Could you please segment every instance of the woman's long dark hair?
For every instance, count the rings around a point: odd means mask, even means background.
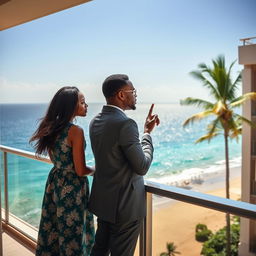
[[[41,120],[38,128],[35,132],[31,138],[29,142],[37,141],[34,146],[37,154],[45,154],[52,150],[55,142],[58,135],[67,125],[70,121],[74,115],[75,111],[77,107],[78,99],[78,94],[79,90],[75,87],[68,86],[60,88],[51,101],[45,116]]]

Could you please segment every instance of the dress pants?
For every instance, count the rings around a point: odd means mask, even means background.
[[[102,220],[98,218],[97,223],[98,223],[98,227],[96,232],[95,241],[91,254],[91,256],[108,256],[109,254],[112,256],[133,256],[138,238],[141,229],[142,223],[142,219],[130,222],[124,223],[115,223],[115,224],[108,222]]]

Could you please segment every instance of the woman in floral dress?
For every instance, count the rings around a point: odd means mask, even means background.
[[[87,210],[87,206],[89,194],[89,187],[87,175],[91,175],[94,171],[91,167],[86,166],[84,153],[85,145],[83,130],[79,126],[72,124],[72,120],[77,116],[86,116],[87,108],[83,94],[75,87],[63,87],[56,93],[51,102],[45,116],[41,121],[38,128],[29,141],[36,141],[35,145],[36,153],[41,154],[48,153],[54,165],[49,174],[46,184],[44,197],[42,207],[41,219],[39,228],[37,248],[36,253],[37,256],[89,256],[94,240],[94,230],[93,215]]]

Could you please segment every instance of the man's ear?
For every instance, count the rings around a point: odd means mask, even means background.
[[[117,94],[118,99],[122,101],[126,98],[125,97],[124,94],[122,90],[120,90]]]

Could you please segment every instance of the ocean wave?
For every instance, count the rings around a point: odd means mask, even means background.
[[[225,172],[225,160],[214,162],[216,163],[212,165],[204,168],[196,168],[196,167],[185,169],[179,173],[171,174],[157,178],[147,178],[147,180],[160,183],[162,184],[178,186],[183,186],[189,184],[198,184],[202,183],[204,179],[208,176],[212,174],[219,174]],[[230,167],[230,169],[235,168],[241,167],[241,157],[238,157],[234,158],[229,161]],[[159,174],[163,175],[163,171],[159,170]]]

